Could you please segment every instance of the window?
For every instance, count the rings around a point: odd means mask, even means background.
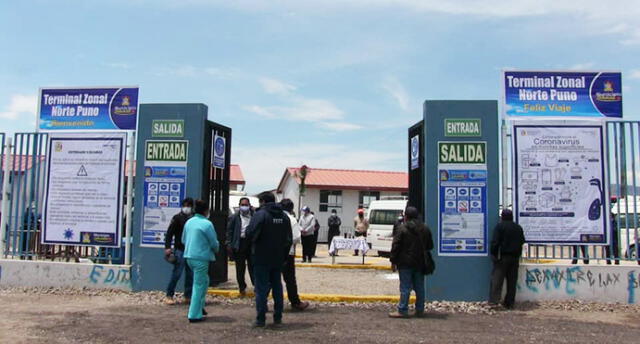
[[[369,220],[370,224],[383,225],[394,225],[402,213],[402,210],[381,210],[375,209],[377,210],[372,210],[369,216]]]
[[[319,212],[329,212],[334,208],[338,213],[342,213],[342,191],[338,190],[321,190],[320,193]]]
[[[359,194],[359,208],[368,208],[371,201],[380,199],[380,192],[374,191],[361,191]]]

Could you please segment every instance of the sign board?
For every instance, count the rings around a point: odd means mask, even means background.
[[[161,137],[168,138],[166,137],[176,138],[180,138],[184,137],[184,120],[152,120],[152,137]]]
[[[515,155],[513,159],[514,183],[514,207],[516,219],[524,229],[527,242],[532,243],[567,244],[607,244],[609,221],[607,196],[608,181],[605,168],[604,128],[600,125],[583,125],[523,124],[513,123],[513,146]]]
[[[214,167],[222,169],[226,168],[225,167],[226,142],[226,140],[224,137],[216,135],[213,142],[213,149],[214,153],[213,158],[213,163]]]
[[[103,88],[41,88],[39,92],[38,115],[38,129],[43,130],[136,130],[136,126],[138,110],[138,87],[105,87]]]
[[[419,136],[420,135],[417,135],[411,138],[411,170],[413,170],[419,168],[420,143]]]
[[[617,72],[589,72],[567,71],[505,71],[503,75],[504,91],[504,111],[507,116],[552,116],[563,117],[576,116],[607,117],[622,118],[622,96],[621,73]]]
[[[458,141],[438,141],[438,156],[440,164],[486,164],[486,142],[480,141],[476,142]]]
[[[150,247],[164,248],[164,244],[166,232],[173,216],[181,211],[181,202],[185,198],[186,188],[187,164],[188,141],[176,141],[146,140],[145,145],[144,176],[143,222],[141,240],[141,246]]]
[[[449,168],[440,164],[439,169],[439,244],[438,251],[439,255],[453,255],[457,256],[486,255],[488,231],[487,218],[487,168],[474,168],[468,169],[455,166]]]
[[[481,119],[445,119],[445,137],[482,137],[481,124]]]
[[[67,134],[55,133],[48,136],[48,154],[44,204],[43,235],[41,240],[43,244],[58,244],[78,246],[93,246],[120,247],[122,222],[125,150],[126,146],[126,133],[117,133]]]

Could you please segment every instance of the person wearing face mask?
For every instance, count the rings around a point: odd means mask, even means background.
[[[251,241],[247,238],[246,231],[249,224],[254,213],[248,198],[244,197],[239,200],[239,209],[237,213],[233,215],[228,222],[226,237],[227,254],[235,260],[236,277],[240,293],[244,295],[246,291],[245,273],[248,266],[250,280],[253,286],[254,284],[253,265],[251,259]]]
[[[185,224],[192,216],[193,202],[193,198],[185,198],[182,202],[182,207],[181,212],[173,216],[165,236],[165,259],[173,262],[173,268],[167,289],[165,303],[173,306],[176,302],[174,298],[176,286],[181,277],[184,270],[186,270],[184,289],[185,302],[189,302],[192,293],[193,279],[193,273],[191,269],[187,264],[183,256],[185,248],[182,240],[182,236]],[[175,259],[169,259],[172,254]]]

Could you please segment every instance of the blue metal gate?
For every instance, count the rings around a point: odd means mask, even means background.
[[[34,260],[71,261],[80,262],[83,258],[99,263],[123,263],[124,249],[108,249],[96,247],[82,247],[59,245],[47,245],[41,244],[41,217],[44,199],[47,156],[48,133],[15,133],[12,146],[7,144],[3,134],[2,138],[2,155],[8,166],[3,165],[3,170],[9,179],[8,194],[6,209],[6,221],[4,249],[2,255],[7,258]]]

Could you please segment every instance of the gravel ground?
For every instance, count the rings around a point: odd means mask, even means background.
[[[428,304],[428,317],[424,319],[393,320],[386,317],[386,312],[394,309],[392,304],[359,304],[317,303],[303,313],[286,312],[283,326],[277,327],[269,326],[265,329],[252,329],[249,324],[255,315],[252,299],[227,299],[213,296],[208,299],[209,320],[201,324],[189,324],[186,320],[187,305],[166,306],[161,303],[163,295],[157,292],[133,293],[119,291],[46,288],[0,288],[0,300],[3,310],[0,314],[0,342],[5,343],[176,343],[309,343],[325,340],[338,343],[396,343],[419,342],[446,343],[585,343],[637,342],[640,337],[640,306],[573,302],[521,303],[515,311],[493,311],[485,303],[433,302]]]
[[[358,295],[395,295],[399,293],[399,282],[397,273],[381,270],[335,269],[314,268],[306,267],[296,267],[296,276],[299,292],[300,293],[337,294]],[[235,265],[230,264],[228,274],[229,281],[217,287],[223,289],[237,289],[237,285],[235,275]],[[250,285],[248,273],[246,273],[245,281]]]

